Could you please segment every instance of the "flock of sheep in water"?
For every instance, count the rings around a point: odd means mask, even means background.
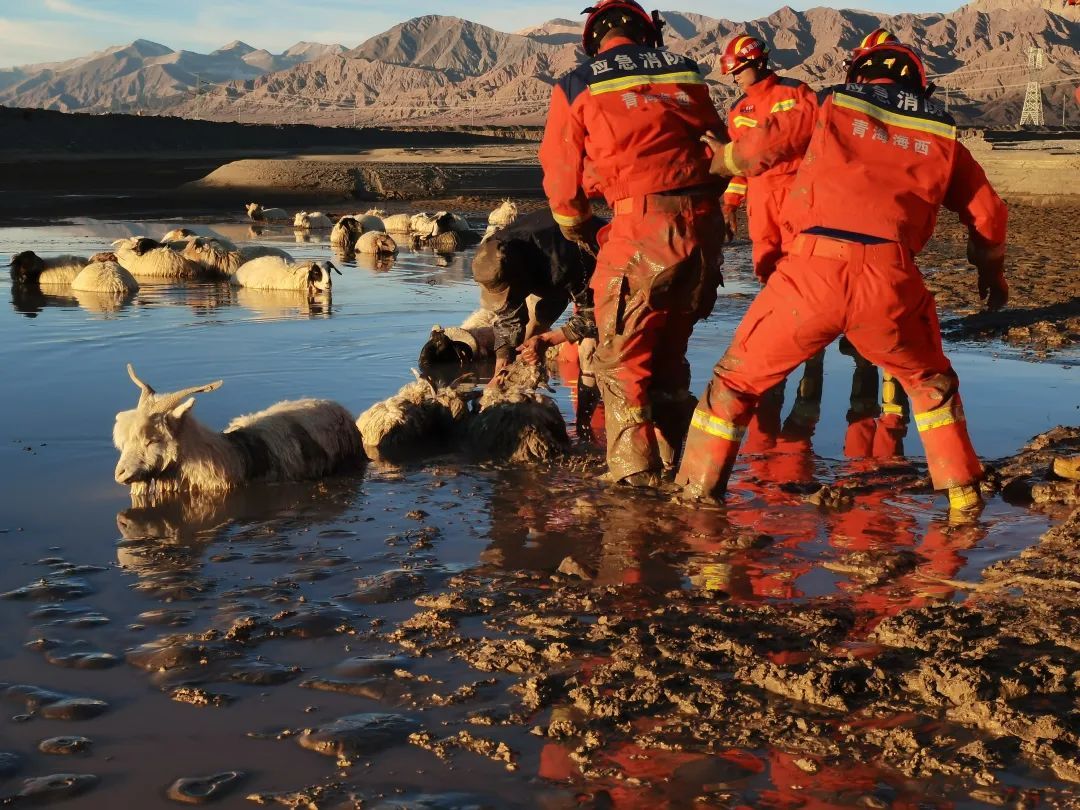
[[[480,389],[470,374],[447,383],[418,374],[396,394],[371,406],[356,419],[347,408],[330,400],[304,399],[280,402],[264,410],[235,419],[220,433],[203,426],[191,414],[195,394],[217,390],[220,381],[160,395],[128,365],[128,373],[141,392],[136,407],[116,415],[113,438],[120,455],[114,480],[129,487],[133,498],[156,500],[178,494],[217,495],[251,481],[286,481],[318,478],[359,466],[369,458],[398,463],[448,451],[462,451],[473,460],[518,463],[546,460],[564,451],[569,443],[565,422],[557,405],[547,394],[547,368],[518,361],[492,386]],[[158,240],[136,236],[115,241],[112,251],[87,258],[69,256],[42,258],[29,250],[15,255],[10,264],[13,283],[48,288],[63,286],[105,295],[130,296],[138,289],[138,280],[227,280],[234,286],[265,290],[329,291],[333,263],[297,262],[284,250],[267,246],[237,247],[221,237],[200,236],[187,229],[175,229]],[[323,213],[301,212],[292,217],[297,229],[330,228],[330,243],[339,249],[379,254],[398,250],[391,231],[416,241],[454,249],[480,240],[463,217],[448,213],[385,216],[380,210],[341,217],[335,224]],[[493,313],[479,309],[459,327],[434,327],[433,336],[467,346],[470,361],[486,358],[493,347]],[[486,237],[516,219],[516,206],[506,201],[490,215]],[[246,209],[253,222],[288,222],[286,212],[253,204]]]

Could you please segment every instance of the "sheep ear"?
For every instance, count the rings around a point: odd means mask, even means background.
[[[180,422],[191,408],[195,405],[195,397],[190,397],[173,408],[169,411],[168,416],[172,421]]]

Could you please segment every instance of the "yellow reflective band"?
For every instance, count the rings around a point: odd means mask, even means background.
[[[691,426],[713,436],[735,442],[741,441],[746,429],[730,422],[703,411],[695,409],[692,417]]]
[[[744,195],[747,193],[747,185],[745,184],[732,182],[728,184],[727,188],[725,193]]]
[[[738,38],[735,43],[732,49],[733,53],[738,53],[742,48],[745,43],[746,43],[753,38],[745,35]]]
[[[887,403],[882,405],[882,413],[890,415],[902,415],[903,411],[902,407],[899,405]]]
[[[590,85],[590,93],[594,95],[620,91],[647,84],[697,84],[704,85],[705,81],[700,74],[695,71],[687,71],[664,74],[638,75],[620,77],[598,82]]]
[[[797,106],[797,99],[786,99],[775,103],[770,111],[773,113],[792,110]]]
[[[757,121],[754,119],[740,115],[735,117],[733,121],[735,128],[743,127],[752,128],[757,127]]]
[[[737,176],[743,174],[742,170],[735,161],[734,156],[734,141],[725,145],[723,152],[723,162],[725,167],[732,176]]]
[[[960,510],[969,510],[975,508],[981,503],[981,497],[978,488],[972,485],[963,485],[961,486],[951,487],[948,492],[950,508]]]
[[[833,98],[836,106],[861,112],[883,123],[902,128],[928,133],[952,140],[956,139],[956,125],[914,117],[883,109],[866,101],[837,93]]]
[[[918,430],[922,432],[964,421],[966,420],[962,412],[955,414],[948,408],[940,408],[928,412],[918,413],[914,416]]]
[[[582,215],[564,215],[552,210],[552,215],[557,224],[564,226],[575,226],[590,219],[592,216],[591,210]]]

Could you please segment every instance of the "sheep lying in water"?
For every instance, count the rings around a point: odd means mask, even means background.
[[[564,419],[556,403],[538,389],[547,387],[547,376],[544,367],[519,360],[510,365],[494,386],[486,388],[478,403],[478,413],[466,421],[463,427],[462,443],[467,454],[475,459],[520,463],[547,461],[565,452],[570,447]]]
[[[500,205],[489,214],[487,227],[481,241],[484,241],[497,231],[510,225],[517,219],[518,213],[518,209],[515,203],[508,199],[503,201]]]
[[[182,242],[198,236],[195,232],[187,228],[178,228],[169,231],[163,235],[160,241],[165,244],[172,242]]]
[[[195,279],[207,275],[203,268],[177,251],[152,239],[144,237],[132,237],[117,240],[112,243],[120,265],[137,278]]]
[[[332,286],[331,271],[341,273],[330,261],[324,262],[321,266],[313,261],[293,264],[278,256],[266,256],[244,263],[232,277],[233,282],[240,286],[263,290],[286,290],[305,291],[311,294],[329,291]]]
[[[96,254],[71,282],[72,291],[96,293],[119,298],[126,298],[138,291],[139,285],[135,278],[117,262],[115,253]]]
[[[289,262],[293,261],[292,256],[282,249],[268,246],[247,246],[237,249],[215,237],[196,237],[188,240],[180,254],[199,265],[207,274],[227,277],[233,274],[244,264],[255,259],[269,256],[277,257]]]
[[[368,231],[361,234],[353,246],[353,250],[359,254],[378,256],[391,256],[397,253],[397,245],[394,239],[385,232],[375,231]]]
[[[419,367],[428,375],[438,369],[464,369],[474,363],[491,357],[494,352],[494,328],[495,312],[481,308],[473,313],[458,327],[444,327],[437,324],[432,327],[429,339],[420,350]]]
[[[319,212],[307,212],[303,211],[297,213],[294,218],[293,225],[294,229],[300,230],[321,229],[328,229],[332,228],[333,223],[325,213]]]
[[[414,371],[417,379],[401,388],[398,393],[370,407],[357,418],[356,425],[362,437],[365,451],[373,459],[395,462],[411,460],[450,449],[456,439],[458,427],[469,415],[468,400],[455,386],[438,387]]]
[[[361,463],[364,458],[360,435],[348,410],[333,401],[311,399],[280,402],[260,412],[234,419],[221,434],[202,426],[190,413],[195,401],[192,394],[216,390],[223,382],[218,381],[172,393],[158,394],[138,377],[129,363],[128,374],[141,391],[137,409],[117,413],[113,434],[114,443],[121,454],[114,473],[116,482],[130,486],[132,496],[152,496],[184,492],[223,493],[251,481],[286,481],[321,477]]]
[[[85,257],[68,255],[46,258],[39,257],[34,251],[23,251],[13,256],[9,264],[11,277],[14,282],[27,285],[69,285],[79,272],[87,265],[88,261]]]
[[[261,205],[257,203],[250,203],[246,205],[246,212],[249,218],[255,222],[287,222],[291,217],[284,209],[278,208],[265,208]]]
[[[411,233],[412,214],[402,213],[383,217],[384,230],[389,233],[402,234],[407,234]]]

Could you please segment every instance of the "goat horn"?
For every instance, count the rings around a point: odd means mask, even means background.
[[[343,275],[339,269],[330,261],[326,261],[324,264],[324,268],[335,271],[339,275]]]
[[[170,411],[190,396],[194,394],[212,391],[218,389],[223,384],[223,380],[219,380],[206,384],[187,388],[180,391],[170,393],[163,395],[155,404],[155,409],[163,412]]]
[[[141,390],[139,405],[140,407],[152,397],[156,393],[152,387],[138,378],[132,364],[127,363],[127,371],[131,379]]]

